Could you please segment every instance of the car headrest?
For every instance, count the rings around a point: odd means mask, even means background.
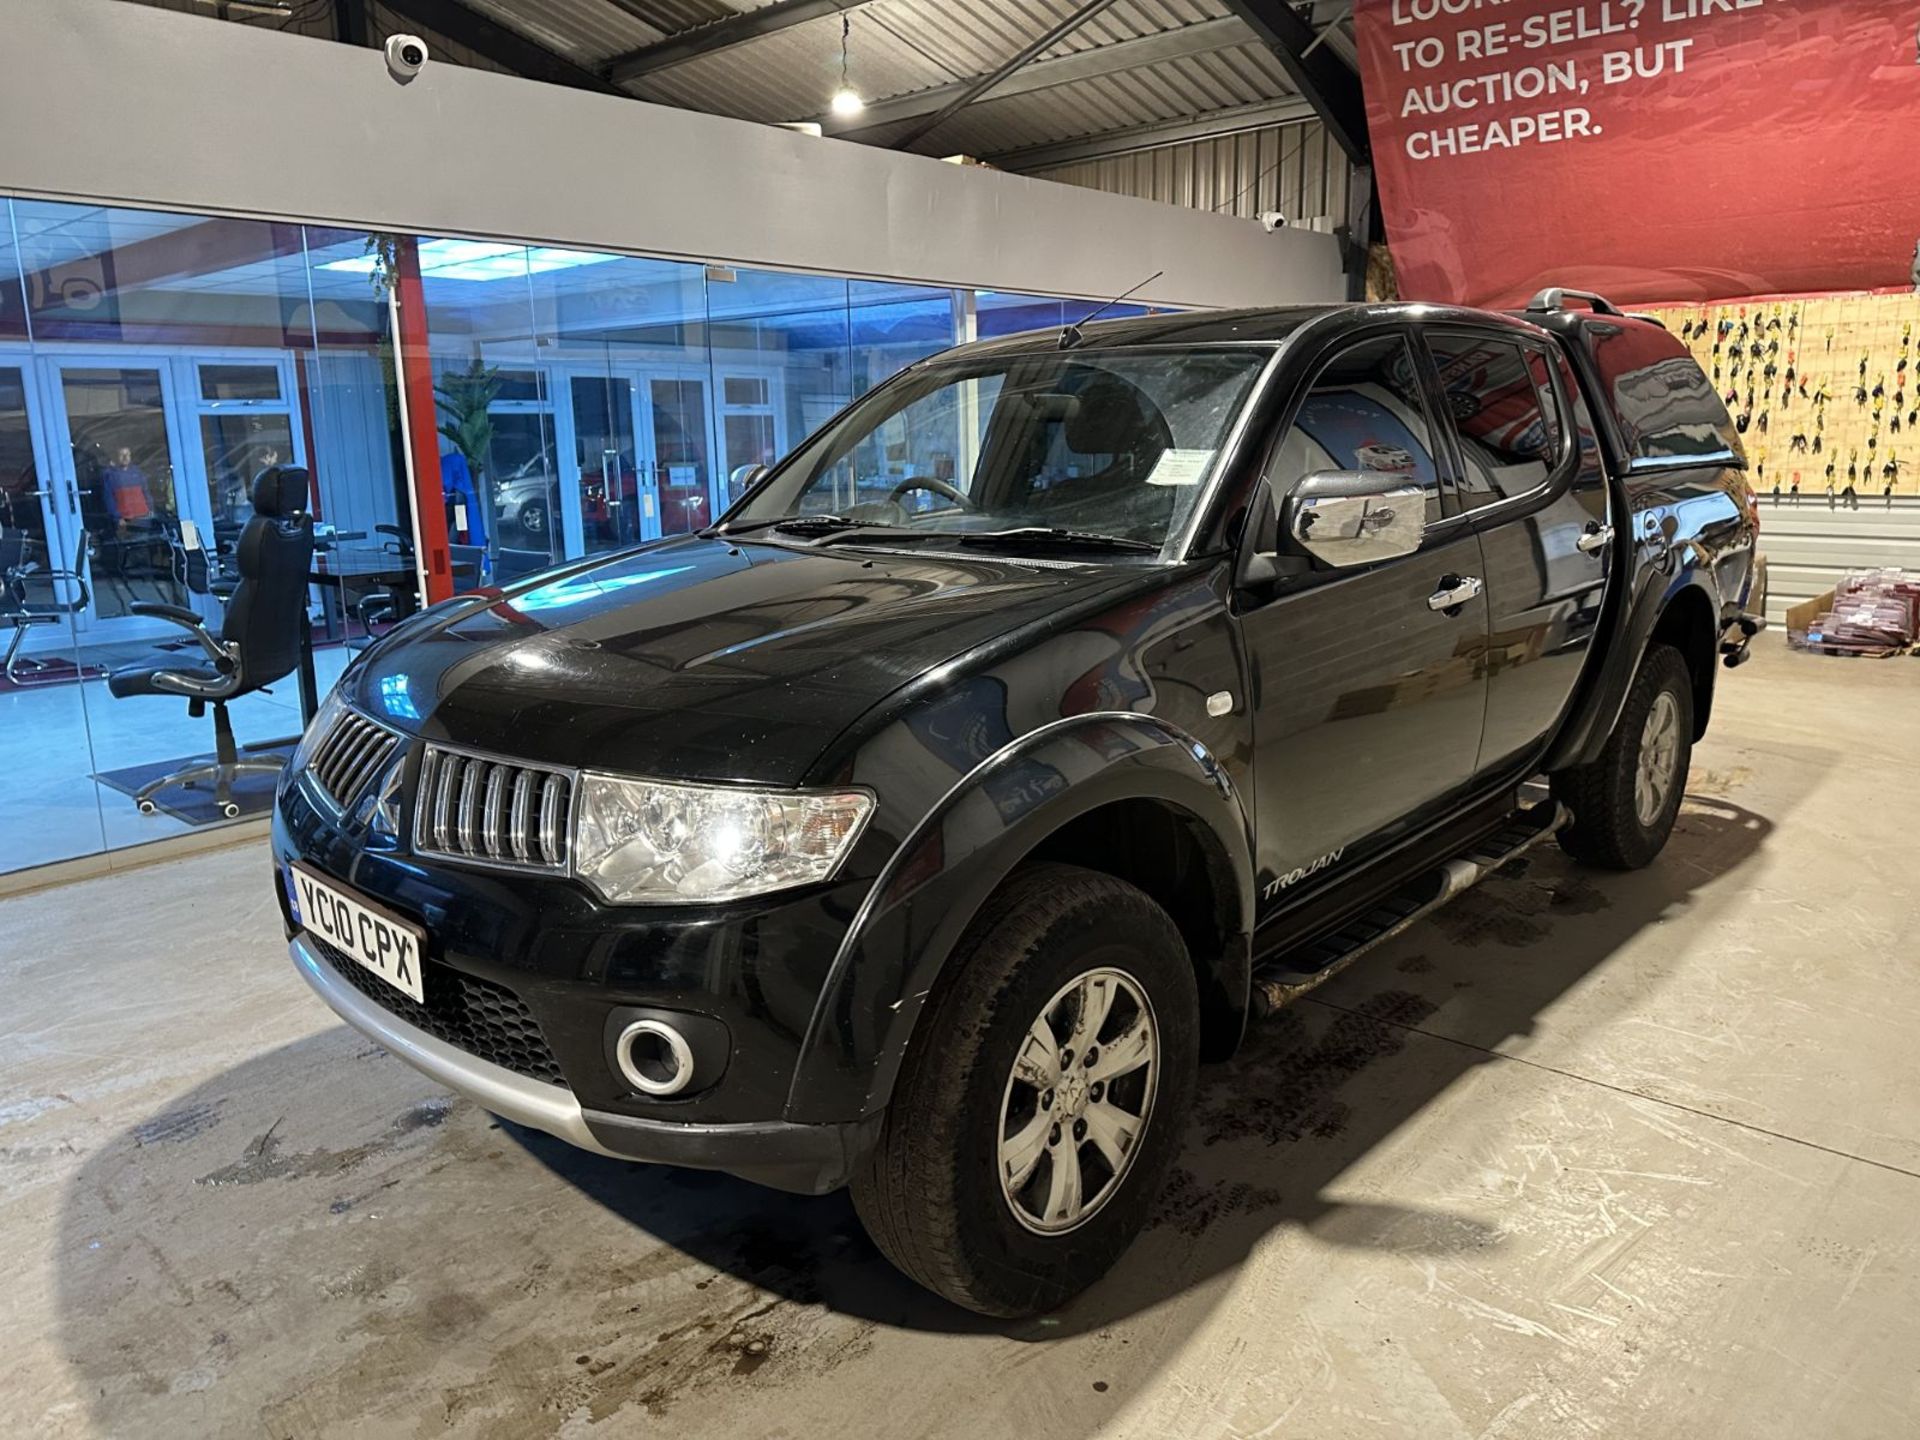
[[[1112,373],[1098,372],[1078,393],[1079,405],[1065,421],[1065,439],[1070,448],[1083,454],[1130,454],[1169,443],[1164,420],[1148,398],[1133,384]]]
[[[1032,417],[1042,422],[1057,423],[1069,421],[1080,412],[1081,404],[1080,397],[1071,394],[1046,392],[1024,396]]]
[[[308,507],[310,478],[306,468],[295,466],[273,466],[262,470],[252,482],[251,499],[255,512],[265,516],[283,518],[306,512]]]

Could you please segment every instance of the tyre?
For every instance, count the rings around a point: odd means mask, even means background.
[[[1677,817],[1689,773],[1693,726],[1693,677],[1678,649],[1657,643],[1646,651],[1614,731],[1597,760],[1553,776],[1553,793],[1571,810],[1574,821],[1559,833],[1561,848],[1578,861],[1610,869],[1631,870],[1647,866],[1664,848]]]
[[[540,500],[530,500],[523,504],[518,513],[518,520],[521,528],[525,534],[535,537],[543,537],[547,529],[547,511],[545,503]]]
[[[1018,871],[976,915],[915,1032],[878,1142],[852,1180],[854,1205],[877,1246],[906,1275],[955,1303],[983,1314],[1017,1318],[1055,1308],[1103,1276],[1141,1230],[1180,1145],[1197,1078],[1199,1027],[1196,981],[1186,947],[1168,915],[1139,889],[1109,876],[1067,865],[1043,864]]]

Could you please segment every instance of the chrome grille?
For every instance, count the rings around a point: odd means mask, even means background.
[[[571,772],[428,745],[423,759],[414,807],[415,851],[422,854],[525,870],[562,872],[567,866],[574,782]]]
[[[342,708],[335,723],[314,748],[306,771],[330,803],[343,815],[353,810],[370,783],[380,775],[397,750],[402,737],[352,710]]]

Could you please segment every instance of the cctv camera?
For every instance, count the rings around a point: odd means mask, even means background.
[[[1278,229],[1286,227],[1288,223],[1287,217],[1282,212],[1276,211],[1259,212],[1258,219],[1266,231],[1270,233]]]
[[[386,63],[391,74],[402,83],[409,81],[420,73],[430,57],[426,42],[418,36],[409,34],[394,34],[386,40],[384,48]]]

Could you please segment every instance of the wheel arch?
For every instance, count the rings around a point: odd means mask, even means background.
[[[788,1118],[816,1122],[864,1117],[884,1108],[926,1002],[978,908],[1021,865],[1038,858],[1077,864],[1133,882],[1168,910],[1189,946],[1202,996],[1203,1044],[1209,1056],[1232,1052],[1244,1027],[1249,999],[1254,892],[1252,835],[1238,790],[1208,748],[1165,721],[1144,715],[1074,717],[1014,742],[980,765],[917,824],[884,869],[845,937],[815,1005],[789,1095]]]
[[[1200,998],[1202,1058],[1209,1061],[1227,1059],[1239,1045],[1247,1020],[1250,989],[1250,947],[1241,908],[1242,886],[1225,843],[1197,813],[1161,797],[1136,797],[1111,802],[1079,815],[1051,832],[1014,865],[1051,860],[1105,873],[1133,885],[1166,910],[1184,939],[1193,965]]]
[[[1646,584],[1633,598],[1631,608],[1622,620],[1617,645],[1610,645],[1603,674],[1588,706],[1582,708],[1548,755],[1545,769],[1560,770],[1594,762],[1611,736],[1646,651],[1651,644],[1670,644],[1680,651],[1692,679],[1695,741],[1705,733],[1711,712],[1716,676],[1716,597],[1700,576],[1689,572],[1669,584]]]
[[[1705,735],[1711,713],[1717,672],[1716,658],[1718,633],[1717,608],[1702,586],[1693,584],[1682,586],[1667,599],[1645,644],[1668,644],[1680,652],[1692,678],[1693,704],[1693,740],[1698,741]]]

